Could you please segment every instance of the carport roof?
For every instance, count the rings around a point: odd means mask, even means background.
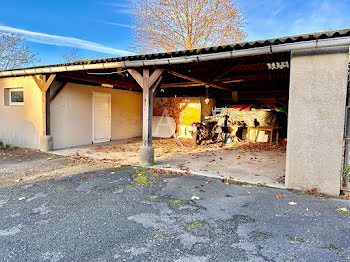
[[[165,59],[180,58],[213,54],[258,48],[265,47],[270,47],[272,54],[272,48],[275,46],[306,42],[316,41],[316,47],[319,40],[332,39],[337,39],[346,37],[350,37],[350,29],[341,29],[343,30],[325,31],[316,33],[312,33],[271,39],[246,42],[238,43],[230,45],[226,45],[202,48],[198,49],[174,51],[175,52],[155,53],[151,54],[116,57],[101,59],[87,60],[75,61],[70,63],[50,65],[34,67],[30,67],[23,69],[19,69],[0,71],[0,77],[16,75],[16,71],[23,71],[22,75],[37,73],[36,70],[30,70],[33,69],[44,69],[42,73],[46,72],[45,68],[65,67],[69,67],[83,65],[105,64],[112,63],[124,63],[123,67],[127,67],[126,62]],[[72,69],[66,71],[74,71],[73,67]],[[144,66],[149,65],[145,63]]]

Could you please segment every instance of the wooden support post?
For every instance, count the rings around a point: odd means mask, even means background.
[[[51,151],[52,149],[52,139],[50,136],[50,107],[49,92],[47,92],[50,87],[56,76],[57,75],[54,74],[50,75],[48,79],[47,79],[46,75],[41,75],[37,76],[33,75],[33,78],[39,88],[40,88],[42,96],[42,136],[40,139],[40,147],[42,151]]]
[[[154,87],[159,85],[160,81],[158,81],[162,75],[164,71],[163,69],[156,69],[150,76],[150,71],[148,68],[144,68],[142,74],[142,75],[134,69],[130,69],[128,70],[138,84],[142,87],[143,91],[143,132],[142,136],[144,140],[140,149],[140,164],[144,166],[149,166],[154,164],[154,149],[152,145],[152,127],[153,105]]]
[[[164,80],[164,76],[162,74],[162,77],[161,75],[155,83],[153,87],[153,97],[154,99],[159,92],[162,86],[163,80]]]
[[[144,69],[143,72],[143,145],[146,146],[151,147],[152,145],[152,126],[153,106],[153,96],[152,87],[150,86],[149,69]]]

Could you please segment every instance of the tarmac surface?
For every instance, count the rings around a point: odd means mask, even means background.
[[[350,261],[350,217],[346,210],[350,210],[350,201],[336,198],[320,199],[313,196],[287,190],[245,185],[234,185],[218,180],[195,176],[182,176],[178,174],[160,174],[155,171],[149,172],[141,168],[122,167],[107,169],[15,186],[0,188],[0,261],[126,261],[187,261],[191,262],[214,261]]]

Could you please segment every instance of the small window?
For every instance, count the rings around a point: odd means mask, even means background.
[[[24,95],[23,88],[18,88],[14,89],[9,89],[9,105],[24,105]]]

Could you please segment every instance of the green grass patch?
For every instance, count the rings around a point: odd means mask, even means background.
[[[146,174],[147,172],[147,170],[139,169],[134,171],[136,172],[136,174],[140,176],[142,176]]]
[[[306,242],[301,238],[297,237],[287,234],[286,233],[286,237],[290,239],[291,241],[300,242]]]
[[[324,248],[334,252],[335,254],[339,254],[341,250],[341,249],[336,247],[332,244],[330,244],[325,247]]]
[[[271,233],[267,232],[263,233],[265,232],[259,232],[253,231],[248,234],[248,235],[251,239],[255,240],[255,239],[260,241],[270,238],[272,236]]]
[[[152,200],[152,201],[158,198],[158,196],[150,196],[150,200]]]
[[[190,201],[188,200],[169,200],[169,204],[173,205],[186,203],[190,203]]]
[[[182,227],[187,230],[192,231],[210,231],[210,229],[208,225],[204,224],[199,221],[195,221],[190,223],[185,223],[181,224]]]
[[[148,178],[145,176],[141,176],[134,178],[133,181],[134,184],[148,184],[149,182]]]

